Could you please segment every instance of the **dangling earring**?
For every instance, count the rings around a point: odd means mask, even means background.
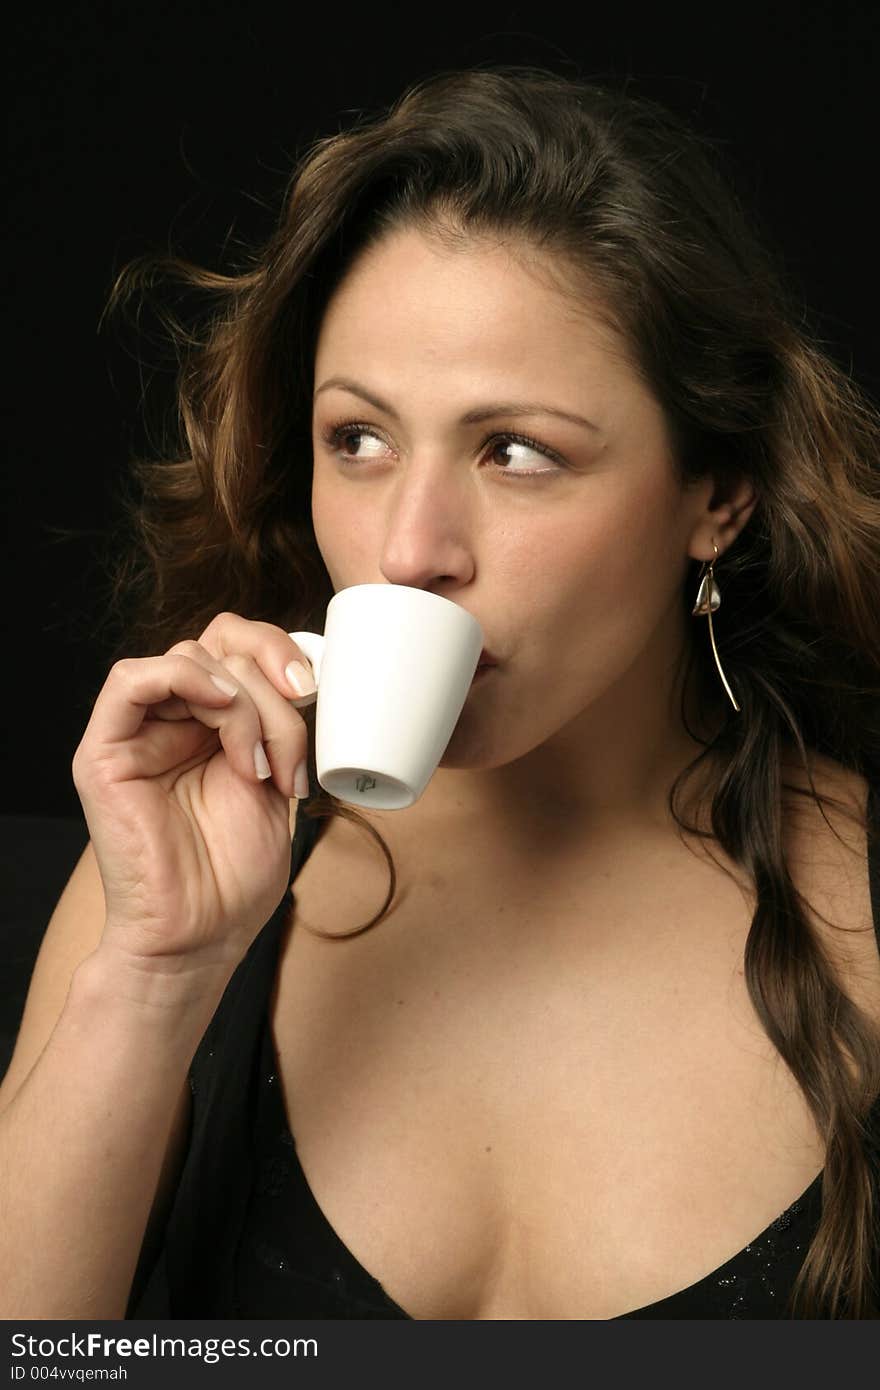
[[[735,711],[740,713],[740,708],[732,692],[721,665],[715,640],[712,618],[712,613],[719,608],[721,601],[720,591],[714,576],[714,563],[718,557],[718,549],[713,537],[714,560],[705,562],[700,573],[700,579],[696,601],[692,612],[692,616],[707,616],[711,643],[715,661],[719,675]]]

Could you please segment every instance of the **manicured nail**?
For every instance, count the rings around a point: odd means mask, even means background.
[[[285,669],[285,675],[292,688],[297,696],[303,697],[314,692],[316,688],[313,674],[305,664],[297,660],[292,660]]]
[[[238,691],[238,687],[231,683],[211,673],[210,678],[217,687],[227,695],[234,696]]]
[[[307,799],[309,795],[309,787],[307,767],[306,761],[303,761],[297,766],[294,777],[294,793],[297,800]]]
[[[260,780],[265,780],[271,776],[271,769],[262,742],[258,741],[254,748],[254,761],[256,773]]]

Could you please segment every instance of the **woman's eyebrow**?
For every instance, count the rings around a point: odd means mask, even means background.
[[[549,405],[533,402],[514,401],[494,403],[475,408],[461,417],[460,421],[462,425],[478,424],[488,419],[503,415],[509,416],[542,414],[556,417],[598,433],[602,432],[599,426],[585,418]],[[399,415],[389,404],[361,385],[346,377],[332,376],[323,382],[314,392],[314,398],[324,391],[333,387],[344,389],[364,400],[375,408],[382,411],[398,422]]]

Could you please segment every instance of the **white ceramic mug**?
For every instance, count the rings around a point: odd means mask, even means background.
[[[289,633],[311,663],[318,693],[291,702],[300,708],[316,700],[315,751],[318,780],[323,789],[343,801],[382,810],[407,808],[421,796],[445,751],[468,694],[483,646],[483,632],[477,620],[459,605],[424,590],[388,583],[355,585],[338,591],[328,604],[323,635],[309,632]]]

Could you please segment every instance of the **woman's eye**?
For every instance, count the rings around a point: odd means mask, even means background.
[[[370,431],[362,427],[354,426],[345,426],[332,431],[330,442],[336,444],[340,449],[344,458],[377,457],[380,450],[369,450],[366,455],[351,452],[349,445],[351,440],[360,440],[367,438],[374,440],[377,444],[381,444],[381,440]]]
[[[523,462],[527,464],[530,456],[534,462],[535,455],[553,463],[553,456],[535,442],[526,440],[521,436],[503,435],[490,442],[492,455],[498,455],[503,451],[510,455],[508,463],[500,466],[503,472],[528,475],[557,471],[557,468],[518,466]]]
[[[485,453],[494,461],[497,473],[515,477],[525,477],[552,474],[560,471],[563,463],[553,452],[528,437],[511,433],[505,433],[488,437],[481,445],[481,455]],[[370,427],[352,422],[329,428],[323,436],[325,444],[336,453],[342,465],[362,462],[381,457],[382,449],[387,447],[382,440]],[[374,448],[362,448],[361,443],[367,439],[373,442]],[[544,466],[536,467],[534,463],[536,457],[544,460]],[[497,460],[506,453],[507,461],[502,463]]]

